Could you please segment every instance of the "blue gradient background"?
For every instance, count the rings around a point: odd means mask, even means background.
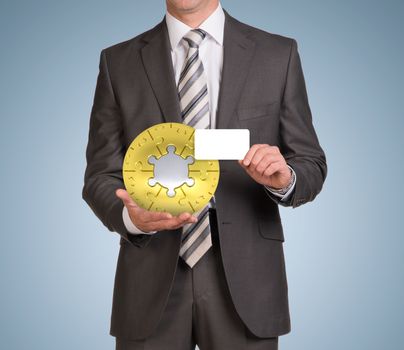
[[[296,209],[281,208],[286,237],[285,248],[293,332],[280,339],[280,349],[338,350],[343,349],[398,349],[403,347],[402,333],[404,321],[404,252],[402,163],[404,142],[402,105],[404,97],[403,1],[314,1],[223,1],[223,7],[239,20],[269,31],[296,38],[303,65],[315,127],[327,157],[329,172],[323,190],[315,201]],[[99,0],[77,1],[1,1],[0,7],[1,183],[0,298],[0,348],[8,350],[37,349],[114,349],[114,339],[108,335],[114,275],[118,250],[118,235],[107,230],[81,198],[89,120],[101,49],[134,36],[154,26],[164,16],[164,1],[109,1]]]

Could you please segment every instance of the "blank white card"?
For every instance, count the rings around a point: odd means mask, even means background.
[[[200,160],[234,160],[243,159],[250,147],[250,133],[248,129],[195,129],[195,136],[194,140],[195,146],[195,159]]]

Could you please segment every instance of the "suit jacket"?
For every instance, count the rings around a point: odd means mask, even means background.
[[[290,331],[287,282],[283,248],[284,236],[278,205],[297,207],[314,199],[321,189],[327,173],[326,158],[315,133],[296,41],[291,38],[269,33],[239,22],[225,11],[224,46],[223,66],[217,113],[217,128],[249,128],[252,144],[265,143],[278,146],[287,161],[295,170],[297,179],[294,192],[287,202],[283,202],[249,177],[236,161],[220,161],[220,180],[215,194],[221,252],[226,278],[233,302],[240,317],[254,334],[261,337],[279,336]],[[87,162],[82,193],[83,198],[106,227],[121,236],[114,287],[110,335],[130,339],[140,339],[149,336],[156,327],[164,309],[170,292],[179,257],[181,229],[160,231],[153,235],[132,235],[126,229],[122,219],[123,202],[115,195],[116,188],[123,188],[122,165],[126,149],[138,134],[152,125],[163,122],[181,122],[180,107],[175,84],[167,28],[164,19],[153,28],[129,40],[101,50],[99,71],[90,121],[86,154]]]

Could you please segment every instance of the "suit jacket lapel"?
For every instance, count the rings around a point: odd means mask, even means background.
[[[239,23],[224,10],[225,15],[225,19],[223,43],[224,50],[223,57],[223,66],[220,86],[216,119],[216,128],[226,128],[232,117],[248,72],[248,68],[251,62],[254,52],[255,46],[255,42],[248,38]],[[144,39],[147,43],[141,50],[142,59],[148,77],[153,90],[162,112],[165,122],[177,122],[182,123],[180,104],[175,83],[174,70],[173,70],[167,26],[164,18]]]
[[[217,115],[216,116],[216,128],[227,128],[229,123],[233,116],[245,80],[254,54],[255,42],[248,38],[245,32],[240,24],[224,10],[225,15],[225,19],[223,43],[224,50],[222,74],[219,92]]]
[[[146,73],[159,105],[165,122],[177,122],[182,123],[180,105],[176,87],[171,55],[171,51],[165,18],[143,39],[148,42],[141,50],[141,54]]]

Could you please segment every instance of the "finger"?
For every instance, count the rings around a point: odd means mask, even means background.
[[[261,176],[262,176],[264,172],[268,167],[271,163],[275,163],[276,162],[281,161],[280,155],[268,154],[267,152],[262,158],[255,168],[254,171]]]
[[[148,230],[153,230],[148,226],[151,222],[152,224],[156,222],[166,220],[172,218],[172,216],[170,213],[162,212],[154,211],[156,212],[150,212],[140,207],[129,207],[128,210],[129,215],[136,226],[143,226],[147,225]]]
[[[181,216],[177,216],[170,219],[163,220],[157,221],[149,225],[151,231],[152,230],[160,230],[175,229],[180,227],[188,223],[194,223],[196,218],[194,216],[190,216],[186,218],[180,217]]]
[[[155,222],[161,220],[165,220],[173,218],[172,214],[168,213],[169,212],[157,211],[150,211],[143,209],[137,211],[137,213],[139,220],[145,223]]]
[[[173,217],[169,218],[158,220],[146,222],[141,223],[145,226],[146,226],[148,231],[158,231],[170,229],[174,226],[180,224],[178,223],[183,222],[177,218],[179,217]]]
[[[247,166],[249,166],[250,162],[254,155],[257,150],[262,147],[266,146],[268,145],[262,144],[254,144],[249,150],[244,157],[244,158],[242,161],[242,165]]]
[[[268,154],[270,154],[269,151],[269,146],[265,147],[262,147],[257,150],[253,156],[250,162],[250,165],[248,166],[251,171],[255,171],[255,169],[264,157],[265,156]]]
[[[263,176],[267,176],[267,177],[271,176],[275,173],[279,171],[282,167],[283,163],[279,161],[279,162],[272,163],[267,167],[263,173]]]
[[[194,223],[189,221],[191,220],[187,220],[184,222],[185,221],[178,223],[179,224],[173,226],[171,229],[176,229],[184,226],[188,224],[192,224]]]
[[[165,219],[147,223],[145,225],[149,231],[159,231],[172,229],[170,228],[174,225],[175,225],[177,220],[173,218],[169,219]]]
[[[144,223],[152,223],[157,221],[170,219],[172,223],[179,223],[184,222],[188,220],[191,219],[191,221],[195,220],[190,218],[194,217],[189,213],[188,212],[184,212],[180,214],[177,216],[173,217],[170,213],[157,211],[151,211],[143,210],[143,212],[139,214],[139,220],[140,220]]]
[[[183,212],[178,215],[178,217],[181,221],[192,220],[190,221],[195,221],[195,222],[197,221],[197,217],[188,212]]]
[[[185,212],[180,214],[175,218],[177,218],[177,222],[172,228],[174,229],[185,225],[186,224],[192,224],[197,222],[198,220],[198,218],[194,215],[191,214],[187,212]]]
[[[134,207],[138,208],[138,205],[135,203],[126,190],[122,189],[117,189],[115,192],[116,196],[122,200],[124,204],[128,209],[130,208],[134,208]]]
[[[177,217],[177,224],[181,226],[187,223],[193,223],[197,222],[198,218],[195,216],[187,212],[186,212],[179,214]]]

